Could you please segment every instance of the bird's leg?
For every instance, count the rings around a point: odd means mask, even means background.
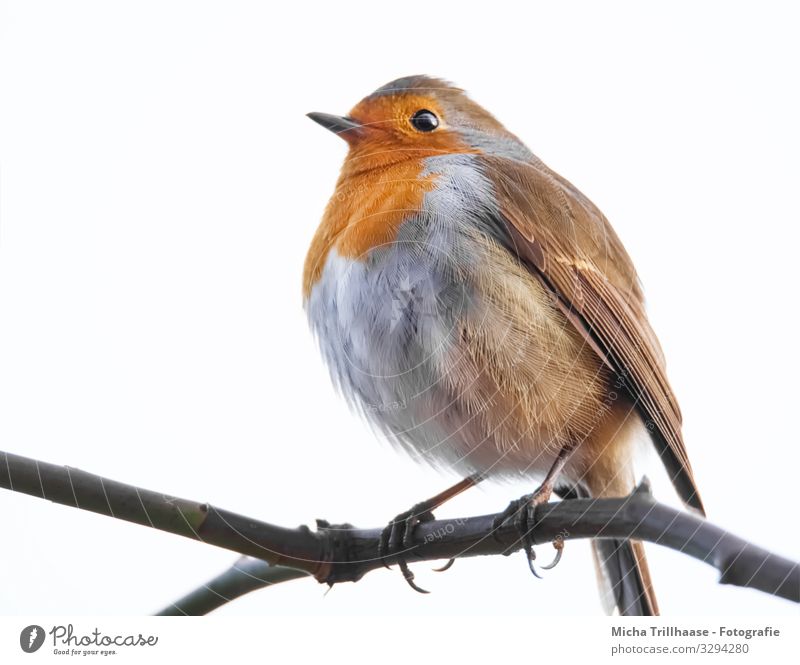
[[[413,547],[413,532],[418,523],[434,520],[433,510],[468,489],[476,485],[483,479],[483,475],[475,473],[469,476],[436,495],[424,501],[415,504],[412,508],[397,515],[382,531],[379,543],[379,555],[384,561],[384,565],[388,568],[384,558],[388,555],[398,555],[407,551]],[[417,591],[424,593],[429,593],[414,583],[414,576],[404,558],[398,556],[398,564],[408,584]],[[446,570],[452,563],[451,559],[441,570]]]
[[[561,473],[576,445],[572,443],[568,443],[561,448],[555,460],[542,483],[533,493],[525,495],[511,503],[495,521],[493,525],[495,529],[513,518],[521,538],[531,572],[537,577],[541,577],[534,566],[535,554],[532,545],[532,534],[535,527],[535,510],[538,505],[548,502],[552,495],[556,481]],[[552,563],[542,567],[544,569],[552,569],[560,561],[563,550],[563,539],[559,538],[552,543],[556,551],[556,555]]]

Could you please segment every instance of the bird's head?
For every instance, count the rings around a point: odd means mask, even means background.
[[[345,117],[321,113],[308,113],[311,119],[345,139],[350,147],[350,160],[358,170],[377,167],[405,160],[449,153],[492,152],[492,144],[520,143],[491,114],[473,101],[460,89],[442,80],[426,76],[412,76],[395,80],[379,88],[361,101]]]

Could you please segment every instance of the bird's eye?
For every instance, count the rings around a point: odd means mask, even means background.
[[[439,119],[431,110],[423,109],[416,112],[411,119],[411,123],[419,132],[430,132],[436,129],[439,125]]]

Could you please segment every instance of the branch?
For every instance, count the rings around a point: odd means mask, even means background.
[[[213,506],[139,488],[75,469],[0,452],[0,487],[184,536],[266,561],[273,566],[294,568],[328,584],[360,580],[365,574],[384,565],[377,552],[381,528],[363,529],[319,521],[315,532],[304,526],[288,529],[243,516]],[[696,516],[655,502],[649,492],[640,490],[627,497],[604,499],[573,499],[540,506],[536,509],[536,526],[532,535],[534,545],[560,539],[597,538],[634,538],[652,542],[683,552],[719,569],[720,583],[752,588],[800,603],[800,564],[771,553]],[[487,555],[508,554],[521,548],[518,532],[512,523],[493,528],[496,514],[429,522],[415,528],[416,547],[403,554],[410,562]],[[398,563],[398,555],[386,556],[386,564]]]
[[[227,603],[253,591],[276,584],[308,576],[306,572],[286,567],[274,566],[260,559],[242,556],[228,569],[207,583],[158,612],[156,616],[196,616],[205,615]]]

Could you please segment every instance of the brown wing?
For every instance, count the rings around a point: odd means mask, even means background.
[[[645,314],[640,284],[631,260],[611,226],[599,210],[572,185],[538,161],[528,164],[490,156],[481,156],[485,173],[493,181],[508,245],[554,292],[563,311],[605,363],[614,371],[637,405],[665,466],[681,498],[690,506],[704,512],[681,434],[681,413],[666,377],[662,350]]]

